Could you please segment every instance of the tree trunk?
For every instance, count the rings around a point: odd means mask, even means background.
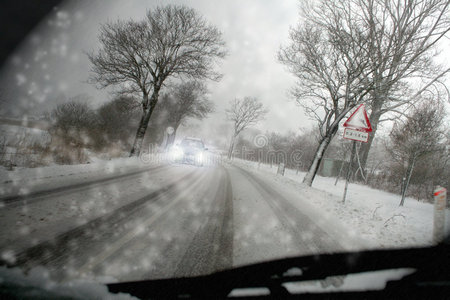
[[[405,185],[402,192],[402,196],[400,204],[401,207],[402,205],[403,207],[406,195],[406,194],[411,177],[412,174],[414,169],[416,158],[414,157],[410,165],[408,166],[407,171],[407,177]]]
[[[320,166],[320,164],[323,158],[323,156],[326,150],[332,139],[337,131],[337,127],[336,126],[336,130],[332,130],[332,132],[322,138],[317,149],[313,160],[310,166],[308,171],[303,180],[303,183],[309,186],[312,186],[312,183]]]
[[[231,160],[232,156],[234,150],[236,137],[236,134],[234,134],[231,140],[230,146],[228,151],[228,155],[227,156],[229,160],[230,158]]]
[[[143,113],[135,138],[130,154],[130,157],[136,156],[137,158],[140,154],[142,145],[146,131],[147,130],[150,119],[151,116],[157,103],[159,95],[159,87],[155,87],[152,95],[150,101],[150,107]]]
[[[362,173],[366,169],[367,161],[371,146],[375,137],[378,125],[381,115],[381,113],[382,101],[377,101],[375,105],[372,107],[372,111],[369,120],[371,124],[372,128],[372,132],[370,133],[369,134],[368,142],[366,143],[362,143],[359,150],[359,154],[361,169]],[[363,179],[361,175],[360,175],[355,179],[359,181]]]

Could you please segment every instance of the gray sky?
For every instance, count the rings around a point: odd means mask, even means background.
[[[62,94],[70,97],[84,92],[92,97],[93,105],[97,106],[112,97],[104,90],[99,91],[86,82],[90,66],[85,52],[95,50],[98,46],[97,36],[100,24],[109,20],[124,19],[143,19],[147,9],[168,3],[184,4],[193,8],[221,30],[229,52],[220,69],[224,76],[220,82],[210,82],[211,99],[216,105],[216,112],[209,117],[200,128],[208,128],[206,135],[211,135],[211,128],[224,128],[225,116],[224,111],[230,100],[236,97],[256,96],[271,110],[264,122],[257,126],[261,130],[268,130],[282,132],[312,126],[301,110],[288,95],[288,90],[294,83],[294,79],[277,60],[277,52],[281,44],[287,44],[289,27],[294,25],[299,21],[297,0],[274,1],[270,0],[192,0],[152,1],[154,0],[112,1],[77,1],[66,3],[41,23],[14,54],[0,74],[0,85],[3,95],[11,103],[8,108],[15,114],[20,114],[24,111],[34,113],[47,110],[63,100]]]

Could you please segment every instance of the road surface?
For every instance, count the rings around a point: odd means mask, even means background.
[[[5,197],[1,199],[0,217],[3,225],[0,231],[0,249],[2,264],[27,269],[42,265],[49,270],[52,277],[61,280],[83,277],[94,278],[105,281],[121,281],[190,276],[205,274],[239,265],[288,256],[340,251],[344,250],[341,239],[320,219],[297,204],[309,200],[301,195],[288,196],[277,185],[254,173],[230,164],[202,167],[178,164],[168,164],[148,167],[123,174],[106,176],[57,188],[43,189],[29,196]]]

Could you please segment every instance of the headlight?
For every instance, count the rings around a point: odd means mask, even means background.
[[[196,157],[196,161],[199,163],[203,163],[204,161],[204,156],[203,152],[198,152],[200,153],[197,153]]]
[[[173,146],[170,152],[170,153],[174,160],[175,159],[181,159],[183,157],[184,153],[183,149],[177,146]]]

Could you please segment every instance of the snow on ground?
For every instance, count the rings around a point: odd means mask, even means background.
[[[91,159],[89,164],[65,165],[54,165],[35,168],[17,167],[11,172],[4,167],[0,167],[0,198],[10,195],[24,195],[34,191],[45,190],[60,186],[78,183],[82,181],[87,182],[91,179],[107,175],[115,175],[128,172],[131,170],[137,170],[141,168],[147,168],[152,165],[155,165],[163,161],[163,157],[151,156],[147,155],[139,158],[117,158],[108,160],[104,160],[96,158]]]
[[[330,215],[340,220],[349,232],[357,232],[366,248],[382,248],[424,246],[432,244],[433,222],[433,204],[421,202],[411,198],[407,198],[403,207],[399,207],[400,196],[368,187],[360,184],[350,183],[345,204],[342,202],[345,180],[340,180],[335,187],[335,178],[329,177],[316,176],[312,188],[307,187],[301,184],[305,173],[290,169],[286,169],[285,176],[276,175],[277,168],[255,162],[234,159],[233,163],[261,175],[274,182],[283,190],[309,195],[310,203],[326,215]],[[447,229],[450,222],[447,217]]]
[[[232,178],[233,194],[233,221],[234,225],[233,260],[233,265],[238,266],[272,259],[298,255],[297,250],[298,246],[295,242],[291,234],[281,222],[264,199],[255,186],[251,185],[244,175],[230,168],[229,171]]]
[[[244,167],[265,177],[279,185],[281,189],[295,193],[300,191],[304,195],[308,195],[311,204],[327,215],[339,219],[350,231],[356,232],[368,247],[388,247],[429,245],[432,241],[433,217],[433,205],[421,202],[411,198],[407,198],[404,207],[399,207],[400,196],[358,184],[350,183],[346,203],[342,204],[342,198],[345,182],[341,179],[335,187],[335,178],[317,176],[313,184],[313,188],[308,188],[301,184],[305,173],[286,168],[285,176],[276,175],[276,167],[257,163],[235,159],[232,163]],[[15,168],[12,172],[0,167],[0,197],[18,194],[26,194],[30,192],[75,183],[88,181],[101,176],[114,175],[155,165],[164,160],[163,158],[148,156],[144,158],[119,158],[111,160],[92,159],[90,164],[76,165],[58,165],[36,168]]]
[[[32,201],[23,206],[12,203],[8,205],[0,200],[0,218],[2,222],[2,229],[0,233],[0,245],[2,258],[14,262],[14,253],[20,250],[36,244],[40,241],[49,239],[60,233],[81,225],[94,218],[104,215],[129,202],[142,197],[170,181],[174,174],[165,174],[163,169],[158,170],[154,169],[151,174],[147,172],[139,173],[129,178],[114,178],[118,175],[137,172],[159,164],[158,160],[143,160],[139,158],[120,158],[109,161],[97,161],[90,164],[76,165],[54,166],[30,169],[18,168],[13,171],[0,170],[1,179],[0,188],[2,192],[0,198],[33,192],[42,191],[79,184],[90,183],[96,180],[107,178],[113,178],[110,181],[65,193],[63,198],[59,192],[45,201]],[[34,233],[41,231],[39,237]]]

